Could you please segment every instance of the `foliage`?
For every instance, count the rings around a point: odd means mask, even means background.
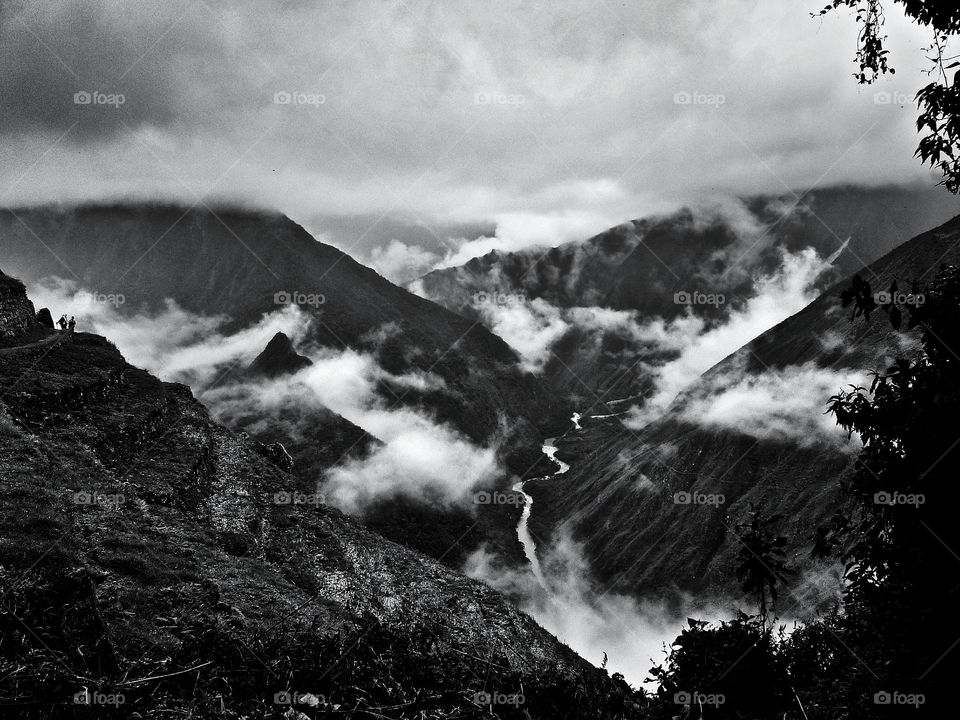
[[[917,130],[923,133],[916,155],[924,162],[939,169],[943,175],[942,183],[953,193],[960,191],[960,70],[955,73],[952,82],[947,73],[960,65],[956,55],[951,56],[947,49],[948,43],[960,33],[960,5],[942,0],[892,0],[894,5],[900,5],[907,16],[922,27],[929,29],[932,35],[931,45],[926,50],[931,65],[927,73],[933,79],[916,94],[919,111]],[[886,46],[884,3],[880,0],[833,0],[817,14],[823,16],[843,6],[854,11],[858,30],[856,57],[858,69],[854,76],[860,84],[872,84],[879,76],[896,71],[890,65]]]
[[[773,612],[775,618],[777,595],[777,584],[788,580],[790,570],[787,566],[785,551],[788,539],[783,536],[775,536],[768,527],[780,519],[779,514],[764,519],[761,506],[751,507],[750,521],[737,526],[740,548],[737,555],[737,566],[736,573],[745,593],[756,598],[758,605],[758,618],[761,628],[766,628],[769,613]]]

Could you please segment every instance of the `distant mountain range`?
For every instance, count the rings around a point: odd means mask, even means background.
[[[849,277],[833,285],[808,307],[767,331],[708,371],[677,398],[662,417],[636,431],[607,423],[599,438],[588,417],[583,418],[584,433],[570,432],[559,443],[559,454],[573,466],[560,482],[534,481],[524,486],[536,499],[530,528],[543,539],[563,529],[585,544],[586,554],[603,588],[642,596],[688,592],[723,595],[736,591],[734,560],[738,545],[733,531],[753,503],[762,503],[767,513],[782,515],[780,530],[791,539],[792,563],[804,571],[795,577],[795,595],[784,599],[785,614],[812,611],[837,582],[818,584],[818,575],[830,570],[811,562],[808,555],[816,528],[828,521],[840,502],[840,480],[852,465],[859,443],[855,437],[845,446],[831,418],[823,416],[830,395],[866,376],[870,368],[885,368],[893,356],[912,353],[915,339],[911,332],[895,332],[882,311],[851,324],[849,312],[840,307],[840,292],[850,285]],[[941,266],[960,263],[960,216],[897,247],[858,272],[879,293],[887,291],[895,280],[903,293],[909,293],[912,281],[930,284]]]
[[[887,253],[906,239],[946,221],[960,211],[957,198],[939,188],[892,187],[870,188],[847,186],[812,191],[799,195],[750,197],[740,201],[627,222],[586,240],[547,249],[533,249],[512,253],[491,252],[458,267],[432,271],[409,287],[457,313],[486,322],[497,315],[496,301],[543,302],[562,311],[577,308],[599,308],[635,313],[640,321],[658,318],[669,321],[691,312],[709,322],[719,322],[748,299],[757,279],[776,270],[782,261],[782,251],[797,252],[811,246],[825,259],[846,245],[835,261],[833,273],[821,277],[820,289]],[[581,321],[573,323],[554,343],[543,374],[568,396],[579,397],[581,405],[599,396],[606,400],[642,395],[650,389],[642,364],[661,352],[655,348],[642,348],[621,328],[607,328],[591,334]],[[723,304],[676,302],[677,295],[725,295]]]

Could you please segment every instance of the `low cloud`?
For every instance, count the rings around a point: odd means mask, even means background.
[[[737,431],[760,439],[787,440],[806,446],[826,443],[856,452],[857,443],[848,442],[846,434],[837,426],[834,416],[824,413],[829,397],[851,384],[866,384],[867,376],[845,368],[833,369],[819,367],[812,362],[775,369],[768,369],[758,374],[750,373],[746,368],[746,354],[724,371],[706,378],[682,398],[679,416],[688,422],[705,426]]]
[[[650,337],[679,348],[679,355],[665,364],[650,368],[656,389],[642,406],[633,407],[628,425],[637,430],[660,416],[674,400],[680,392],[692,384],[699,376],[770,328],[804,308],[818,296],[816,281],[830,266],[836,254],[824,260],[811,248],[797,253],[782,252],[782,262],[778,271],[757,281],[752,296],[738,309],[733,310],[722,324],[709,328],[703,319],[690,314],[669,323],[659,320],[649,324],[642,330]]]
[[[378,386],[385,382],[396,389],[408,388],[420,391],[441,389],[435,376],[419,373],[391,374],[382,369],[370,355],[350,350],[340,352],[324,349],[312,352],[303,350],[314,364],[294,374],[261,382],[234,383],[208,391],[203,398],[224,419],[253,414],[274,415],[286,407],[329,409],[363,429],[382,442],[364,457],[350,459],[328,471],[325,477],[318,479],[328,500],[347,512],[360,513],[373,501],[400,495],[442,505],[467,504],[473,489],[481,485],[492,486],[501,475],[496,448],[475,446],[453,429],[437,422],[422,411],[400,406],[392,398],[385,400],[378,392]]]
[[[451,428],[434,420],[426,412],[400,406],[395,397],[384,398],[377,390],[386,384],[401,395],[405,390],[427,392],[444,390],[443,380],[432,373],[413,372],[394,375],[382,369],[370,354],[349,350],[299,348],[314,364],[292,375],[270,380],[244,378],[242,373],[276,332],[284,332],[296,342],[309,326],[309,319],[292,304],[261,318],[260,322],[230,335],[222,331],[228,317],[193,315],[169,299],[162,312],[124,314],[118,309],[126,299],[82,289],[74,282],[56,278],[32,285],[28,290],[37,308],[49,307],[55,317],[76,315],[79,330],[101,334],[114,343],[129,362],[166,380],[188,383],[219,420],[228,424],[240,417],[279,418],[285,409],[297,409],[302,422],[309,422],[308,410],[332,410],[382,442],[362,458],[349,458],[317,480],[328,500],[347,512],[358,513],[373,501],[399,494],[442,505],[469,504],[471,491],[477,486],[494,486],[502,474],[495,447],[477,447]],[[289,427],[301,437],[309,436],[309,427]],[[390,335],[389,325],[370,337]]]
[[[409,244],[393,238],[386,246],[372,248],[368,263],[382,275],[396,284],[405,284],[418,278],[433,268],[441,257],[417,244]]]
[[[222,329],[230,319],[225,316],[198,315],[184,309],[171,299],[166,300],[164,310],[154,313],[125,313],[120,310],[126,303],[126,297],[82,288],[74,281],[57,278],[50,278],[28,286],[28,293],[37,308],[48,307],[55,318],[63,314],[77,317],[77,330],[102,335],[115,344],[131,364],[147,369],[162,379],[186,383],[197,389],[202,388],[232,367],[242,368],[251,362],[275,333],[284,332],[296,341],[310,324],[296,306],[290,305],[263,317],[256,324],[228,335]]]
[[[590,662],[598,666],[607,658],[607,667],[612,672],[620,672],[634,688],[644,685],[650,668],[664,659],[664,645],[669,646],[684,627],[687,612],[672,611],[660,600],[645,601],[621,594],[597,591],[593,585],[589,566],[581,546],[567,536],[562,536],[544,553],[542,565],[548,588],[541,587],[532,573],[527,570],[507,567],[485,548],[480,548],[470,555],[465,564],[465,573],[510,596],[519,598],[520,607],[545,628]],[[689,610],[706,619],[716,619],[730,613],[715,606]]]

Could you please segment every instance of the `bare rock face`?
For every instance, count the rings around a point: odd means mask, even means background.
[[[54,329],[54,321],[51,313],[48,308],[43,308],[36,312],[36,322],[43,327],[50,329]]]
[[[36,324],[36,313],[33,305],[27,297],[25,287],[21,282],[6,275],[0,270],[0,338],[10,338],[17,337]]]

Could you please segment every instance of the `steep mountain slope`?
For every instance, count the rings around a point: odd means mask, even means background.
[[[512,349],[482,326],[396,286],[334,248],[319,242],[283,215],[223,208],[212,211],[166,206],[120,205],[0,210],[0,262],[28,282],[59,275],[89,291],[126,298],[117,310],[128,315],[160,310],[169,297],[191,313],[229,317],[225,333],[251,326],[265,314],[296,303],[305,317],[303,344],[370,354],[387,373],[425,375],[438,381],[428,388],[377,386],[385,406],[412,407],[455,429],[478,446],[497,446],[506,471],[521,474],[540,459],[541,428],[564,416],[565,410],[539,380],[522,370]],[[371,523],[384,533],[455,563],[483,536],[518,557],[520,550],[513,533],[517,508],[500,505],[484,513],[478,526],[469,511],[438,511],[415,503],[393,514],[393,501],[370,507]],[[328,412],[306,416],[303,408],[284,409],[269,430],[261,417],[226,418],[237,428],[260,434],[263,442],[283,441],[295,459],[295,471],[311,493],[328,467],[362,453],[372,439],[362,429]],[[465,538],[454,553],[446,552],[453,537]],[[219,376],[221,387],[243,370]]]
[[[583,661],[487,587],[367,531],[337,511],[295,495],[296,480],[268,461],[269,449],[214,423],[185,386],[165,383],[127,364],[109,341],[95,335],[56,332],[20,321],[20,308],[29,304],[22,287],[4,277],[0,304],[0,472],[5,490],[0,505],[0,577],[4,589],[0,641],[0,703],[24,717],[58,717],[103,710],[142,717],[290,717],[291,696],[311,716],[350,709],[375,717],[516,717],[527,710],[534,716],[622,717],[630,698],[623,688]],[[489,700],[482,692],[514,700]]]
[[[960,209],[957,199],[940,189],[900,187],[873,188],[839,187],[813,191],[801,198],[768,196],[744,199],[742,206],[721,206],[632,221],[578,243],[507,254],[492,252],[458,267],[431,272],[412,286],[424,295],[457,312],[492,324],[499,316],[497,304],[510,306],[511,300],[545,302],[559,310],[596,307],[634,313],[642,321],[658,318],[670,321],[689,312],[714,322],[741,305],[758,277],[775,271],[781,262],[781,250],[797,252],[811,246],[823,257],[831,256],[849,239],[846,249],[835,260],[836,273],[822,277],[821,288],[883,255],[904,240],[954,216]],[[571,393],[582,393],[585,387],[607,399],[641,395],[649,388],[642,363],[656,358],[649,348],[641,348],[625,329],[606,327],[591,333],[591,318],[566,316],[572,326],[553,344],[553,354],[544,367],[545,375]],[[725,295],[722,304],[676,302],[676,294]]]
[[[526,490],[536,498],[531,527],[544,538],[564,527],[584,543],[593,568],[606,588],[641,595],[669,595],[675,591],[735,591],[734,558],[738,546],[732,530],[742,521],[751,503],[763,502],[766,512],[783,514],[782,530],[792,541],[796,564],[811,572],[797,576],[795,595],[784,599],[782,608],[787,616],[813,609],[824,589],[815,582],[816,569],[806,559],[815,529],[833,514],[839,498],[839,480],[852,463],[859,444],[838,442],[831,418],[821,416],[830,395],[900,352],[911,352],[912,334],[893,332],[883,312],[852,325],[839,304],[839,293],[849,285],[849,278],[828,289],[821,297],[713,368],[675,401],[663,417],[635,432],[622,428],[597,448],[583,447],[573,432],[560,445],[560,455],[573,466],[560,483],[527,483]],[[915,238],[860,271],[876,291],[886,290],[894,279],[905,289],[912,280],[929,283],[941,265],[960,263],[960,217]]]

